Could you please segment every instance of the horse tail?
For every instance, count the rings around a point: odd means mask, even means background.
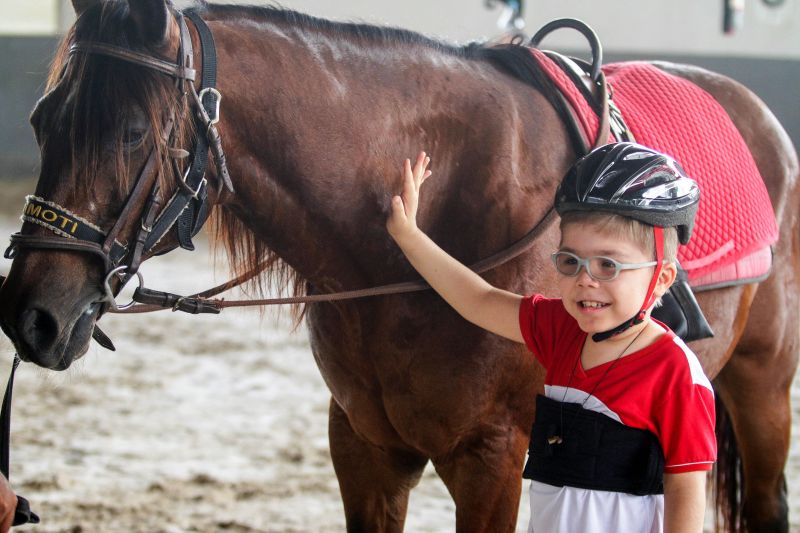
[[[743,507],[744,480],[741,457],[731,421],[731,417],[717,393],[715,401],[716,407],[716,434],[718,454],[714,472],[715,481],[713,495],[715,506],[715,532],[726,531],[733,533],[737,533],[745,530]]]

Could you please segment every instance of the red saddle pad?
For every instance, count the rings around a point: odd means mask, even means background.
[[[771,262],[742,262],[749,256],[756,254],[763,258],[763,249],[777,242],[778,231],[773,209],[766,189],[751,153],[741,135],[722,106],[709,94],[689,81],[667,73],[646,62],[626,62],[606,65],[603,69],[614,100],[637,142],[670,155],[680,162],[690,177],[697,181],[701,190],[701,199],[690,244],[679,248],[678,257],[694,285],[707,285],[702,281],[725,282],[713,274],[723,270],[732,273],[724,277],[754,278],[767,273]],[[540,51],[533,49],[533,54],[570,102],[589,139],[596,138],[598,119],[571,80],[556,64]]]

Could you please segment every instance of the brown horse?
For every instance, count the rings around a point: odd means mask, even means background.
[[[416,278],[385,230],[390,198],[400,189],[399,161],[423,148],[434,156],[434,174],[420,208],[420,226],[454,256],[469,264],[497,252],[529,231],[549,209],[557,183],[575,157],[566,129],[544,96],[501,65],[523,60],[518,46],[454,48],[407,31],[324,21],[282,9],[227,6],[199,7],[217,42],[219,90],[224,96],[219,127],[236,193],[226,190],[214,165],[208,171],[215,226],[237,272],[271,261],[271,281],[300,293],[342,291]],[[513,531],[517,518],[521,470],[543,372],[526,349],[467,324],[432,292],[308,306],[306,315],[314,357],[330,390],[330,447],[350,531],[401,531],[409,494],[430,460],[455,500],[457,531]],[[798,358],[800,278],[798,161],[787,135],[767,108],[743,86],[716,74],[685,66],[658,65],[703,87],[725,107],[750,147],[767,186],[781,228],[772,274],[764,283],[704,292],[698,297],[717,336],[692,345],[729,413],[741,453],[743,489],[737,493],[735,470],[721,468],[730,529],[788,531],[787,498],[783,473],[790,432],[789,388]],[[162,0],[72,0],[79,16],[55,59],[47,93],[31,118],[42,153],[42,168],[36,194],[109,231],[119,217],[133,174],[144,165],[149,149],[155,145],[163,198],[177,188],[164,130],[168,116],[185,125],[189,106],[168,74],[108,56],[67,52],[73,41],[106,42],[173,62],[178,54],[180,32],[171,7]],[[22,359],[61,370],[85,352],[99,313],[104,266],[93,253],[22,247],[0,292],[0,320]],[[553,293],[554,275],[544,258],[557,244],[557,230],[553,224],[527,253],[485,275],[492,284],[520,293]],[[185,146],[192,132],[189,126],[173,130],[172,139]],[[48,230],[26,222],[22,234],[53,237]],[[120,241],[133,239],[136,217],[121,228]],[[175,243],[170,235],[154,251],[165,251]],[[189,25],[196,55],[199,44],[197,32]],[[719,449],[737,451],[724,439]]]

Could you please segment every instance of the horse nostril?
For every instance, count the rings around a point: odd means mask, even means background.
[[[58,335],[58,326],[54,318],[48,312],[37,309],[28,309],[21,315],[21,323],[20,334],[21,340],[27,344],[35,351],[48,351],[55,341]]]

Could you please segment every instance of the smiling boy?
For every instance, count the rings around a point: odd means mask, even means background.
[[[403,194],[393,198],[387,229],[420,274],[464,318],[489,331],[528,346],[547,371],[544,396],[538,396],[528,462],[523,475],[531,480],[531,532],[702,532],[705,501],[705,477],[716,458],[713,391],[694,354],[666,326],[650,318],[650,311],[676,278],[676,245],[688,242],[699,197],[697,186],[670,157],[631,142],[603,146],[578,161],[570,170],[556,193],[556,209],[562,217],[560,246],[551,258],[559,276],[560,299],[518,295],[493,287],[438,247],[416,225],[419,188],[428,175],[429,159],[421,152],[412,168],[410,160],[405,161]]]

